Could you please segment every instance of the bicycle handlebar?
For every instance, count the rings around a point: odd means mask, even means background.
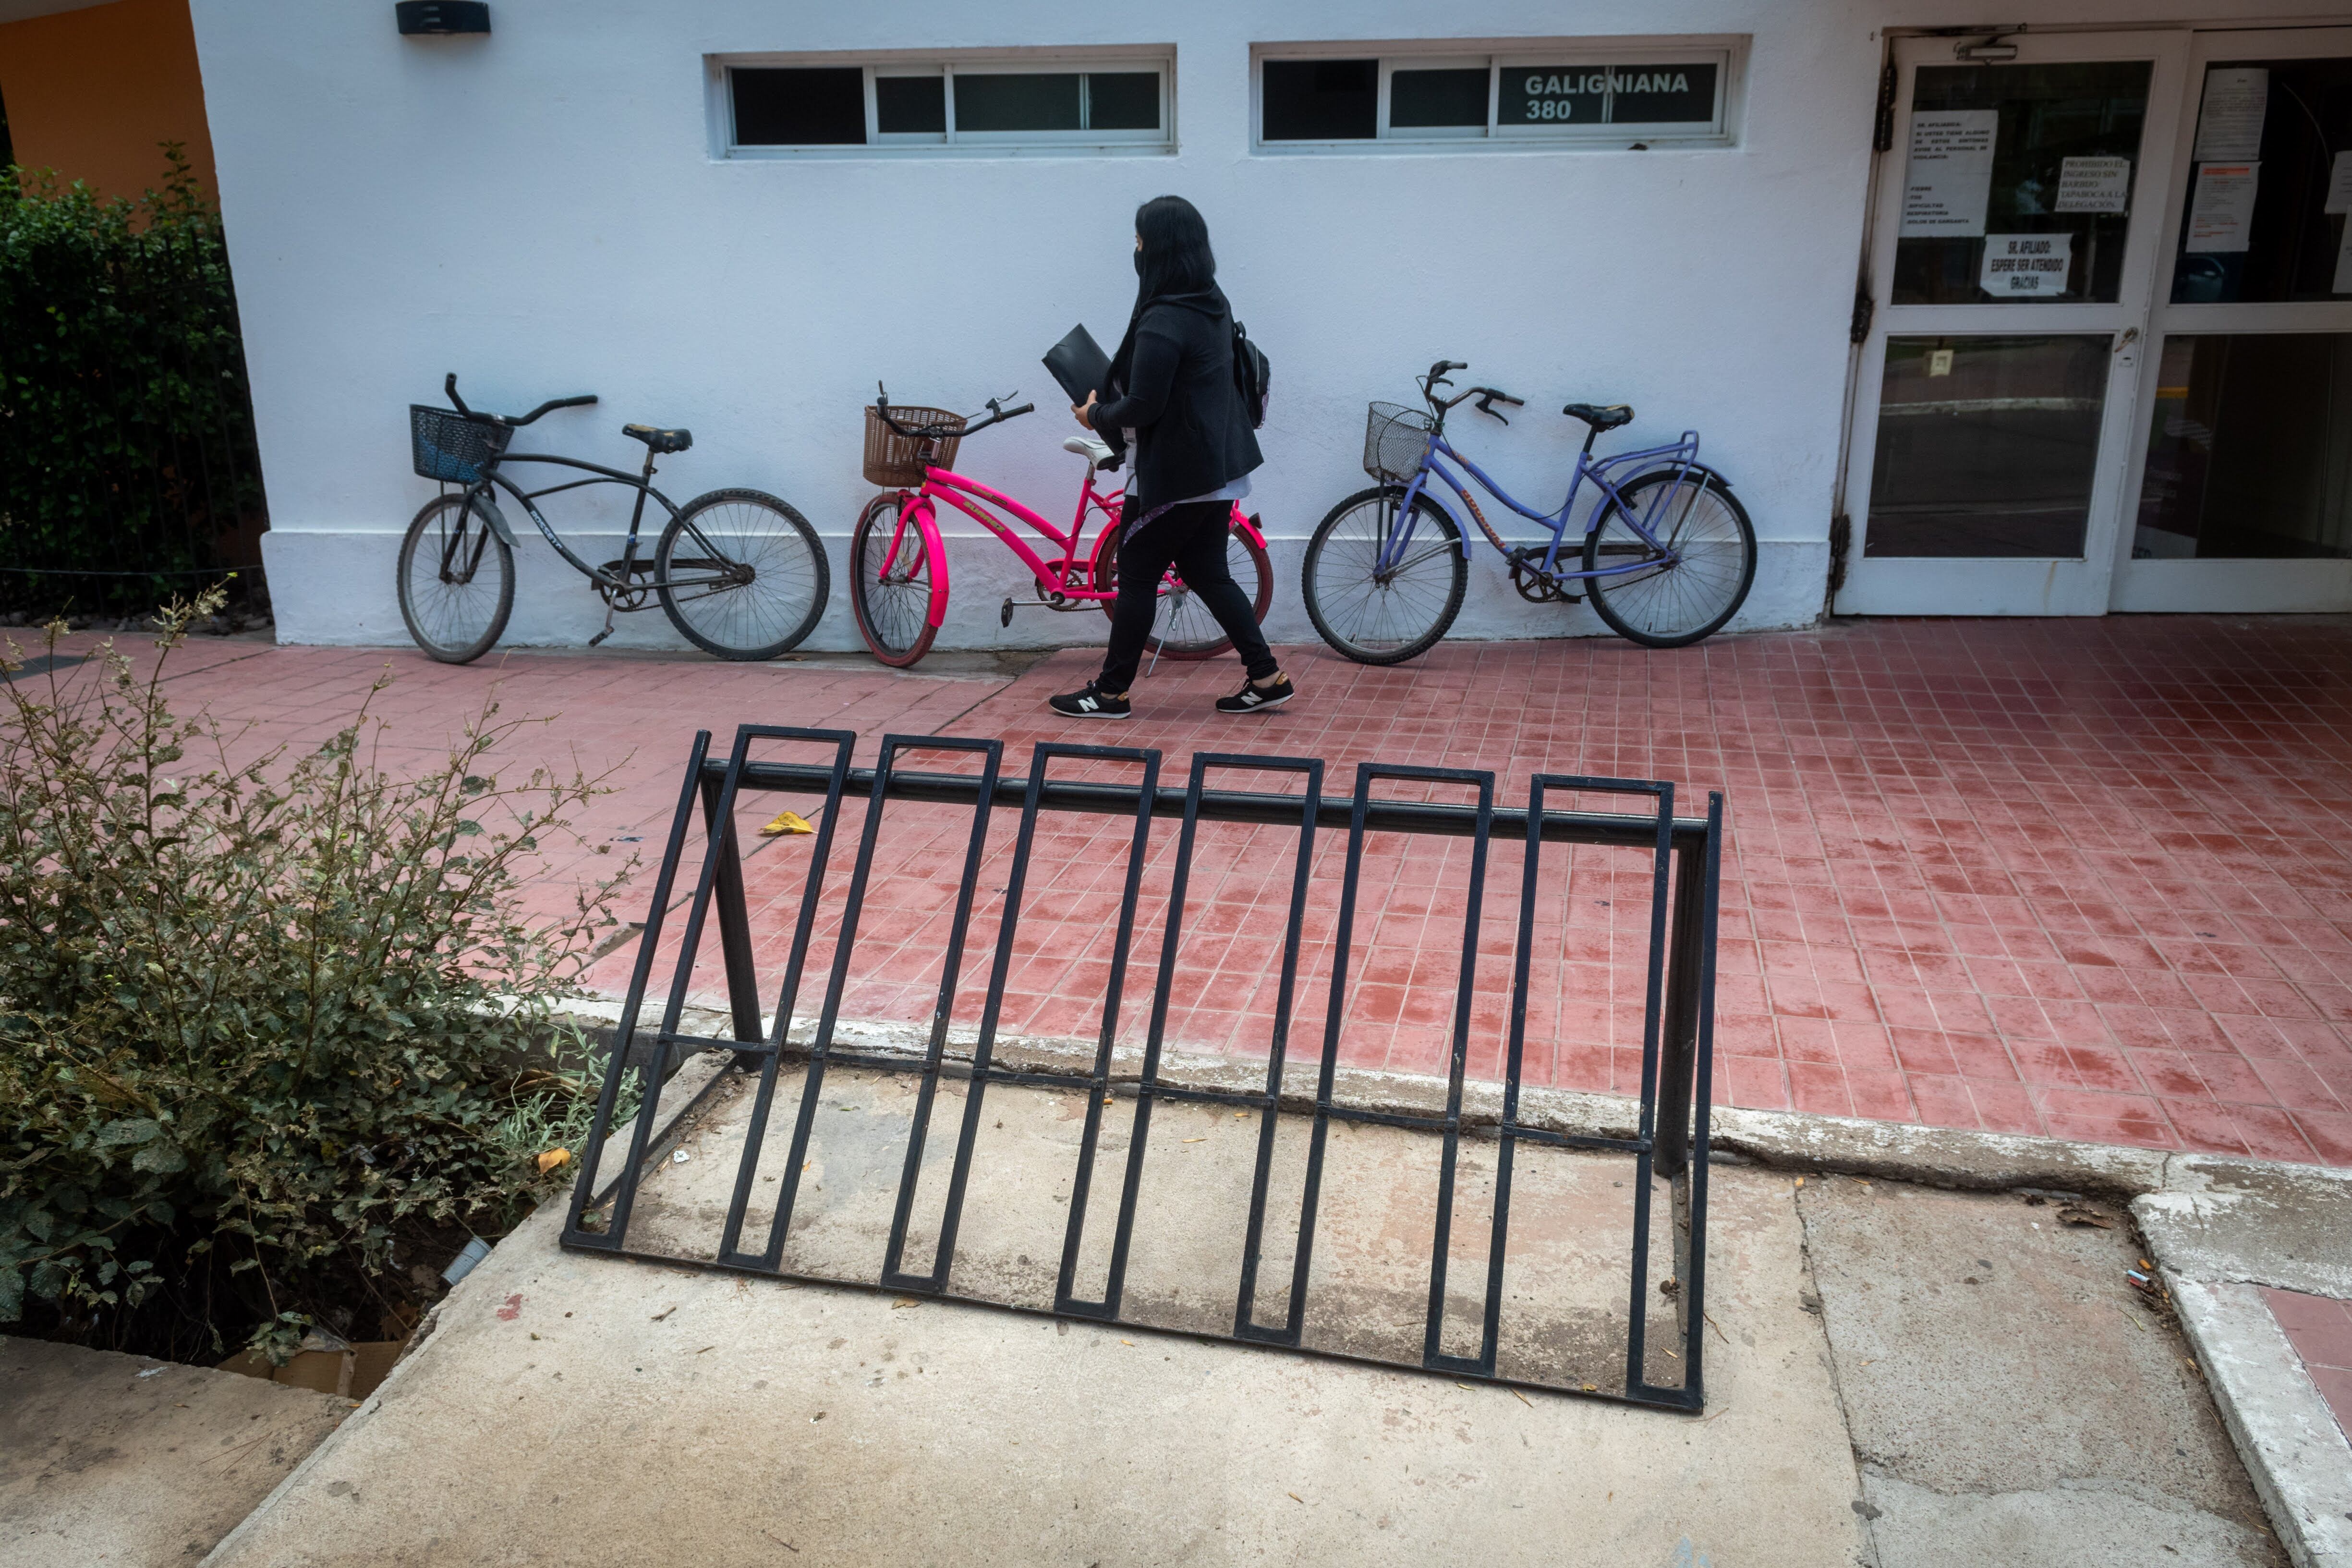
[[[519,417],[485,414],[478,415],[464,403],[457,392],[456,373],[447,373],[445,381],[445,393],[454,408],[463,416],[512,427],[527,426],[552,410],[567,407],[594,405],[598,401],[596,395],[582,395],[544,402],[527,415]]]
[[[890,416],[886,391],[877,386],[877,400],[874,409],[881,421],[898,434],[918,439],[945,439],[969,436],[992,426],[1034,411],[1034,404],[1024,404],[1010,409],[1001,406],[1002,399],[990,399],[986,405],[987,416],[970,416],[961,427],[951,429],[943,426],[903,424]]]

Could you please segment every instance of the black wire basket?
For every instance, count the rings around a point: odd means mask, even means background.
[[[411,405],[413,466],[415,472],[425,479],[471,485],[481,479],[482,466],[501,455],[512,437],[511,427],[432,406]]]
[[[1422,465],[1436,421],[1424,413],[1396,405],[1374,401],[1369,406],[1363,468],[1370,476],[1382,483],[1409,484]]]

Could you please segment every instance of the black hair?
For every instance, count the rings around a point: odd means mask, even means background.
[[[1141,243],[1137,263],[1141,299],[1195,292],[1213,286],[1216,267],[1204,218],[1188,200],[1177,195],[1163,195],[1144,203],[1135,215],[1135,231]]]

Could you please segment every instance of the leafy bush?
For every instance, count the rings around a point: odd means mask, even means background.
[[[55,576],[0,572],[0,597],[43,607],[152,606],[169,587],[169,575],[256,561],[265,507],[235,298],[217,212],[203,196],[183,154],[172,145],[163,191],[102,201],[79,183],[61,187],[53,173],[0,169],[0,565],[45,569]]]
[[[391,1274],[395,1242],[464,1228],[498,1235],[557,1176],[539,1171],[532,1142],[583,1131],[593,1080],[518,1055],[518,1041],[562,1033],[551,1009],[591,952],[613,881],[603,883],[562,922],[535,927],[521,913],[518,873],[597,786],[583,779],[501,784],[485,773],[487,756],[520,727],[486,708],[441,766],[415,778],[393,778],[368,761],[366,711],[313,753],[232,760],[233,736],[167,709],[160,672],[188,623],[219,607],[215,593],[161,616],[156,665],[145,674],[110,645],[74,673],[19,674],[5,685],[0,739],[0,1321],[16,1320],[34,1303],[91,1320],[121,1315],[226,1261],[227,1294],[179,1310],[255,1329],[253,1342],[283,1351],[331,1298]]]

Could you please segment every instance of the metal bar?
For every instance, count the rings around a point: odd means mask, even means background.
[[[640,939],[639,950],[612,1043],[605,1079],[574,1188],[563,1235],[567,1245],[616,1248],[622,1240],[610,1227],[603,1234],[582,1233],[580,1226],[592,1194],[604,1144],[609,1136],[620,1084],[628,1064],[635,1029],[683,850],[711,737],[708,730],[696,732],[655,884],[654,895]],[[623,1183],[634,1186],[658,1089],[651,1071],[647,1071]]]
[[[715,784],[706,773],[701,791],[713,868],[712,894],[719,921],[721,956],[735,1040],[759,1042],[762,1035],[759,994],[744,889],[740,847],[732,813],[733,792],[723,784]],[[740,726],[735,747],[740,751],[747,747],[749,726]]]
[[[1654,784],[1659,802],[1655,832],[1648,964],[1645,976],[1643,1047],[1639,1131],[1654,1142],[1656,1136],[1656,1096],[1665,942],[1673,842],[1673,785]],[[1629,1390],[1649,1387],[1644,1373],[1649,1226],[1654,1152],[1636,1154],[1630,1282],[1626,1384]],[[1563,787],[1610,788],[1611,781],[1570,778],[1561,780]]]
[[[820,818],[782,987],[777,1000],[772,1036],[760,1048],[761,1074],[719,1251],[720,1261],[733,1263],[748,1260],[739,1253],[742,1227],[765,1139],[784,1046],[790,1032],[856,740],[855,732],[775,726],[744,726],[738,735],[745,740],[799,741],[832,744],[835,749],[830,784]],[[758,1260],[772,1268],[780,1260],[781,1246],[774,1258],[762,1254]],[[736,1060],[741,1066],[751,1053],[738,1050]],[[757,1000],[753,1004],[755,1035],[757,1031]]]
[[[1051,761],[1057,755],[1138,763],[1143,767],[1143,780],[1137,793],[1136,814],[1095,1058],[1085,1079],[1087,1105],[1055,1287],[1057,1303],[1074,1300],[1076,1269],[1113,1052],[1145,862],[1161,755],[1159,751],[1044,743],[1034,749],[1023,822],[1024,862]],[[974,1056],[975,1077],[983,1082],[991,1075],[997,999],[1011,946],[1010,923],[1001,949],[998,979]],[[1019,861],[1008,894],[1007,922],[1016,915],[1025,864]],[[965,1152],[977,1121],[976,1111],[968,1120]]]
[[[935,1247],[932,1270],[928,1275],[910,1274],[902,1268],[905,1241],[919,1184],[929,1121],[940,1082],[940,1070],[985,845],[995,780],[1002,762],[1003,742],[958,738],[886,736],[883,745],[884,771],[901,750],[971,752],[983,756],[983,766],[942,969],[930,1034],[920,1072],[920,1080],[881,1277],[884,1282],[899,1288],[937,1291],[945,1289],[948,1261],[944,1246]],[[984,1084],[974,1085],[975,1099]]]
[[[1706,848],[1702,846],[1676,847],[1657,1107],[1658,1174],[1670,1180],[1682,1176],[1688,1160],[1693,1058],[1700,1016],[1698,1009],[1700,951],[1705,933],[1714,929],[1705,911]]]
[[[1704,1333],[1708,1322],[1705,1308],[1706,1242],[1714,1008],[1720,860],[1723,835],[1723,795],[1710,791],[1702,885],[1702,911],[1693,1099],[1693,1138],[1686,1180],[1686,1248],[1683,1268],[1681,1302],[1685,1311],[1685,1395],[1693,1409],[1704,1405]]]
[[[1548,811],[1543,819],[1544,840],[1648,848],[1655,837],[1655,819],[1648,816]],[[1368,831],[1474,837],[1477,813],[1470,805],[1386,801],[1374,805],[1367,819]],[[1287,826],[1298,818],[1298,797],[1250,792],[1206,791],[1198,805],[1197,820]],[[1134,786],[1091,781],[1066,781],[1045,784],[1039,802],[1042,810],[1128,816],[1135,810]],[[895,773],[887,784],[889,799],[970,805],[977,796],[973,775]],[[826,781],[825,770],[803,764],[770,763],[747,766],[742,788],[785,793],[823,793]],[[1318,797],[1315,818],[1318,826],[1343,830],[1352,820],[1352,800],[1346,797]],[[1025,797],[1027,779],[1013,774],[996,780],[996,804],[1017,808]],[[1491,837],[1497,842],[1520,842],[1528,828],[1524,818],[1509,814],[1491,822]],[[1707,829],[1703,818],[1685,818],[1673,824],[1675,842],[1701,847]],[[1178,816],[1185,805],[1188,792],[1161,787],[1152,807],[1156,816]],[[870,786],[873,772],[859,768],[849,774],[852,789]]]

